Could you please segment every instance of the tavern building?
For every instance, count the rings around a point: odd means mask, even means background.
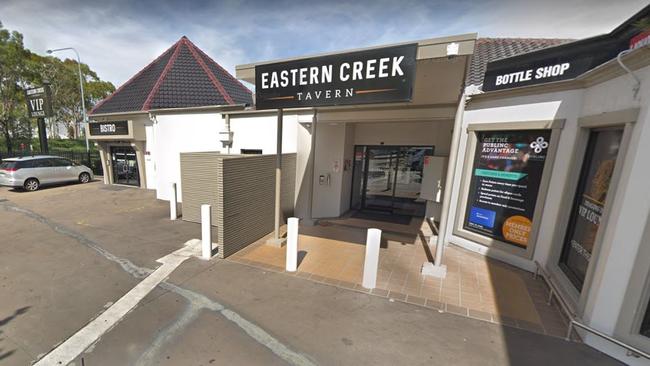
[[[445,255],[459,250],[487,257],[543,278],[558,311],[574,322],[572,336],[630,365],[649,365],[650,338],[650,193],[645,182],[650,178],[646,160],[650,153],[650,51],[647,44],[649,32],[638,29],[632,24],[650,15],[649,6],[607,34],[582,40],[478,38],[474,33],[236,66],[236,80],[184,38],[94,109],[90,135],[99,145],[106,174],[104,183],[133,184],[156,190],[158,199],[172,200],[174,183],[185,220],[198,221],[200,203],[213,203],[213,223],[219,227],[219,256],[234,255],[273,230],[276,151],[281,153],[281,217],[297,216],[305,228],[340,219],[396,227],[430,220],[437,234],[426,240],[432,258],[416,264],[423,278],[443,278],[458,259]],[[255,98],[237,79],[256,85]],[[135,165],[139,171],[137,183],[127,167]],[[507,303],[516,312],[520,302]],[[518,286],[517,280],[500,286]]]

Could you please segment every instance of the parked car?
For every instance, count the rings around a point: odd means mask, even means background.
[[[4,159],[0,165],[0,186],[21,187],[28,191],[36,191],[43,185],[54,184],[66,182],[74,182],[87,183],[93,179],[93,174],[91,169],[68,159],[56,156],[41,155],[37,156],[20,157]]]

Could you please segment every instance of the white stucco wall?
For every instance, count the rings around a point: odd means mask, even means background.
[[[453,126],[453,120],[441,120],[443,121],[421,122],[368,123],[355,123],[354,142],[355,145],[412,145],[435,146],[435,155],[444,156],[448,156],[451,143],[451,137]]]
[[[634,83],[628,75],[621,76],[585,89],[509,98],[471,102],[464,115],[463,128],[453,187],[450,211],[451,219],[446,231],[446,239],[463,247],[492,256],[526,269],[535,269],[532,261],[494,249],[490,249],[452,234],[456,213],[467,140],[466,126],[472,123],[491,123],[562,119],[566,120],[561,134],[542,216],[533,259],[545,264],[549,263],[555,244],[553,238],[558,226],[558,216],[565,187],[578,134],[578,118],[634,108],[640,108],[639,116],[633,128],[616,189],[608,193],[607,208],[610,212],[608,221],[600,226],[602,237],[601,249],[597,258],[592,258],[590,265],[594,272],[590,287],[583,290],[582,301],[585,307],[579,310],[581,320],[594,328],[614,336],[620,317],[629,315],[621,312],[636,257],[641,245],[650,245],[641,240],[650,211],[650,171],[648,163],[650,152],[650,67],[646,67],[635,72],[642,80],[642,86],[637,99],[633,95],[632,88]],[[593,336],[586,336],[587,343],[631,365],[649,365],[650,361],[627,356],[623,349]]]
[[[317,126],[315,150],[314,173],[315,177],[313,199],[312,214],[314,218],[319,218],[338,217],[341,212],[341,195],[343,183],[343,171],[344,149],[346,137],[346,124],[340,123],[321,123]],[[322,175],[327,181],[327,176],[329,176],[329,183],[325,180],[322,185],[318,178]],[[338,164],[338,170],[334,167]]]
[[[609,334],[613,333],[618,323],[631,274],[634,270],[633,264],[641,246],[650,244],[642,241],[643,231],[650,214],[650,190],[647,185],[650,180],[650,105],[650,66],[635,72],[643,82],[637,98],[633,98],[632,79],[626,75],[589,88],[585,92],[582,115],[595,115],[614,110],[622,110],[632,108],[640,108],[638,119],[634,125],[618,184],[615,199],[611,203],[609,222],[603,234],[603,246],[597,262],[595,274],[586,304],[584,317],[590,325]],[[589,342],[598,346],[603,350],[632,365],[650,365],[650,361],[626,356],[625,351],[596,339],[590,338]]]
[[[225,120],[220,113],[210,112],[209,113],[159,114],[155,117],[156,121],[145,128],[147,139],[147,150],[151,154],[145,157],[145,167],[147,174],[147,188],[156,190],[158,199],[167,200],[171,199],[171,183],[177,183],[178,202],[182,202],[182,198],[180,182],[180,152],[218,151],[222,153],[228,152],[221,142],[219,132],[225,131]],[[242,149],[261,149],[264,154],[276,154],[276,116],[267,116],[251,115],[240,116],[232,115],[230,121],[231,131],[233,131],[233,144],[230,150],[230,154],[239,154]],[[295,153],[297,149],[298,119],[296,114],[289,114],[284,116],[283,133],[283,153]]]
[[[562,92],[481,102],[471,102],[471,107],[464,114],[458,158],[456,162],[455,175],[453,183],[448,225],[446,232],[446,240],[474,251],[491,256],[522,268],[533,271],[534,267],[533,261],[515,255],[495,248],[489,248],[453,234],[453,227],[457,225],[456,220],[462,175],[468,139],[467,126],[471,124],[488,123],[500,123],[566,119],[561,135],[548,192],[548,197],[561,197],[570,163],[570,159],[577,132],[577,121],[582,102],[582,91],[566,91]],[[535,251],[533,259],[545,263],[552,242],[556,216],[560,208],[560,200],[546,200]]]
[[[224,122],[219,113],[193,113],[191,114],[165,114],[157,115],[153,133],[154,137],[152,154],[155,165],[155,175],[157,199],[170,200],[172,195],[171,183],[177,183],[178,202],[182,202],[180,175],[180,152],[222,151],[222,145],[219,139],[219,133],[224,127]]]
[[[263,154],[276,154],[276,140],[277,117],[268,115],[264,116],[249,115],[243,116],[232,115],[230,119],[231,129],[233,132],[233,145],[231,149],[231,153],[236,154],[240,153],[241,149],[261,149]],[[283,117],[283,142],[282,153],[295,153],[297,150],[297,114],[285,114]]]
[[[156,165],[154,157],[155,143],[156,140],[154,130],[154,126],[152,121],[145,122],[145,134],[146,138],[145,145],[145,153],[144,157],[146,181],[146,189],[156,189],[157,185]]]

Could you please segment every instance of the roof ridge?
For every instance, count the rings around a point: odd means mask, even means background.
[[[530,41],[534,40],[553,41],[572,41],[577,40],[579,39],[571,38],[556,38],[534,37],[480,37],[476,40],[511,40]]]
[[[204,71],[213,84],[219,91],[222,95],[228,104],[235,104],[232,98],[220,82],[216,77],[210,70],[205,63],[203,59],[200,58],[196,50],[197,48],[188,38],[182,38],[183,42],[187,45],[190,52],[199,65]]]
[[[226,70],[217,62],[211,57],[201,49],[197,47],[197,49],[200,53],[206,57],[222,71],[228,77],[233,81],[243,88],[247,92],[251,95],[254,93],[239,80]],[[188,40],[191,44],[192,42]]]
[[[181,48],[184,43],[182,40],[187,39],[184,35],[180,40],[175,43],[176,47],[173,53],[169,59],[165,67],[161,73],[142,106],[141,110],[148,110],[155,96],[158,92],[162,83],[173,66],[177,58]]]
[[[151,67],[164,56],[180,42],[180,39],[161,54],[155,59],[148,64],[137,73],[130,78],[123,84],[107,97],[105,98],[93,107],[89,114],[92,115],[97,109],[110,100],[119,92],[132,82],[145,71]]]

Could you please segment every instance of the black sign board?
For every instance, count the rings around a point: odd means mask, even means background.
[[[90,135],[96,136],[113,135],[129,135],[128,121],[124,120],[122,121],[94,122],[89,123]]]
[[[25,90],[27,105],[28,109],[29,117],[34,118],[38,118],[51,117],[53,114],[51,102],[50,90],[48,84],[40,87],[32,88]]]
[[[488,63],[485,74],[482,89],[484,91],[500,90],[551,82],[572,79],[616,57],[618,53],[629,48],[643,39],[640,28],[635,25],[640,20],[650,16],[650,6],[647,6],[610,33],[539,50],[512,57],[499,60]]]
[[[417,43],[398,46],[303,59],[278,63],[255,66],[256,109],[271,109],[295,107],[328,106],[396,102],[407,102],[411,100],[413,84],[415,79]]]
[[[520,131],[486,131],[477,133],[477,146],[473,164],[466,212],[464,222],[464,229],[523,248],[527,247],[534,213],[550,139],[551,130],[522,130]]]

